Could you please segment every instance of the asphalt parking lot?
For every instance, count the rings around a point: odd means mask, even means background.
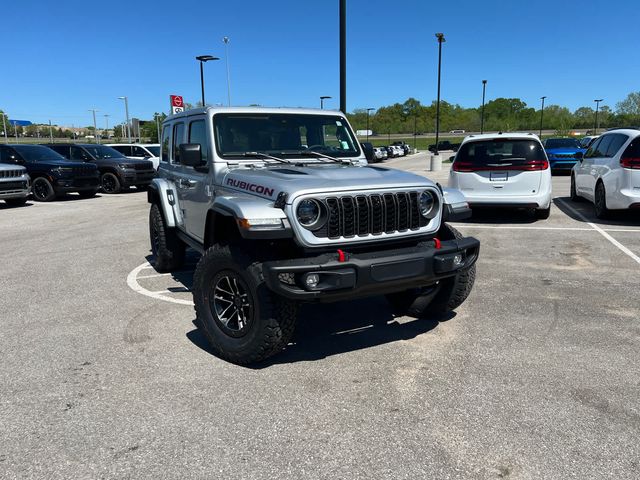
[[[620,215],[607,222],[596,221],[591,204],[569,201],[569,177],[553,177],[555,199],[549,220],[537,221],[521,212],[484,213],[456,226],[482,241],[476,284],[467,302],[449,320],[395,318],[382,298],[303,308],[295,341],[286,352],[250,369],[231,365],[212,356],[193,322],[195,317],[189,293],[194,255],[182,272],[161,276],[146,264],[149,255],[146,194],[135,192],[82,200],[70,196],[66,200],[11,209],[0,206],[0,314],[2,329],[0,348],[0,478],[148,478],[291,479],[546,478],[638,478],[640,474],[640,305],[640,216]],[[425,155],[394,159],[386,164],[425,174]],[[446,169],[431,176],[446,184]]]

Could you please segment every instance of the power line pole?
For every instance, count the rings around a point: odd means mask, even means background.
[[[98,110],[94,109],[90,109],[87,111],[91,111],[93,115],[94,133],[94,142],[99,143],[99,138],[97,132],[96,115],[95,115]]]
[[[225,57],[227,77],[228,102],[228,106],[231,106],[230,81],[230,77],[229,54],[229,50],[228,45],[230,40],[228,36],[224,36],[226,37],[223,37],[223,41],[225,44]]]

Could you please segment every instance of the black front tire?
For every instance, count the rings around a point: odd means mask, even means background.
[[[475,262],[471,267],[461,270],[454,276],[440,280],[435,287],[409,290],[387,295],[387,299],[397,313],[409,315],[417,318],[421,318],[430,315],[443,315],[457,308],[466,300],[472,289],[475,281],[476,267]],[[462,238],[460,231],[443,222],[437,236],[441,240],[452,240]]]
[[[25,205],[27,201],[27,197],[23,197],[21,198],[5,199],[5,202],[10,206],[16,207]]]
[[[184,262],[186,246],[177,236],[176,232],[167,226],[162,212],[158,204],[153,203],[151,206],[149,217],[149,225],[151,248],[154,257],[153,262],[154,268],[159,272],[169,272],[180,268]]]
[[[120,181],[117,175],[111,172],[106,172],[101,175],[101,188],[104,193],[109,194],[114,194],[119,193],[122,189]]]
[[[53,200],[56,196],[54,189],[50,181],[43,177],[39,177],[34,179],[32,185],[32,193],[34,200],[42,202],[48,202]]]
[[[250,257],[236,247],[214,245],[207,250],[198,263],[194,276],[193,287],[193,295],[198,327],[206,338],[215,354],[222,359],[241,365],[256,363],[278,353],[286,347],[294,333],[297,314],[297,305],[276,295],[268,289]],[[234,323],[233,316],[223,309],[226,304],[241,298],[241,305],[235,304],[230,307],[236,314]],[[238,288],[228,298],[224,290],[233,290],[226,287],[225,279],[230,279]],[[219,290],[221,284],[223,289]]]

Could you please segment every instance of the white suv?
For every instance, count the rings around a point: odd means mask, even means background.
[[[527,133],[496,134],[470,135],[464,139],[454,159],[449,176],[449,186],[462,191],[471,207],[508,207],[533,209],[538,218],[544,219],[549,217],[552,194],[551,173],[547,156],[537,135]]]
[[[594,203],[597,218],[606,218],[610,210],[635,209],[640,209],[640,130],[634,129],[616,129],[607,132],[598,138],[589,148],[582,159],[573,167],[571,179],[571,200],[578,200],[581,196]]]
[[[159,166],[159,160],[160,144],[106,144],[115,149],[124,155],[125,157],[135,159],[147,160],[152,162],[155,170],[157,170]]]

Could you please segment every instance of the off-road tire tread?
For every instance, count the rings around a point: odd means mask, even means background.
[[[214,245],[206,251],[199,261],[195,270],[193,283],[194,307],[198,324],[216,355],[225,360],[240,365],[246,365],[259,362],[280,352],[286,347],[294,335],[297,317],[297,304],[286,300],[277,296],[268,290],[260,274],[256,274],[256,262],[252,262],[249,256],[235,248],[227,245]],[[262,315],[264,323],[262,330],[262,335],[256,335],[256,341],[249,350],[240,352],[229,350],[216,341],[216,337],[203,319],[210,314],[209,307],[200,302],[200,288],[207,288],[202,279],[209,264],[230,260],[237,265],[238,271],[253,275],[257,285],[253,295],[260,303],[258,310]],[[253,322],[261,322],[258,318]]]
[[[181,267],[184,262],[186,245],[177,237],[175,232],[167,227],[162,213],[158,204],[155,203],[151,205],[149,217],[150,227],[152,222],[156,222],[159,238],[159,243],[158,250],[154,256],[153,265],[156,270],[161,273],[173,271]],[[153,241],[150,230],[150,241]]]
[[[443,314],[455,309],[461,305],[468,297],[474,285],[476,273],[476,264],[474,263],[470,268],[459,271],[457,276],[442,280],[440,290],[435,296],[429,306],[429,311],[435,314]],[[463,238],[462,234],[455,228],[443,222],[441,230],[448,229],[453,238],[458,239]]]

